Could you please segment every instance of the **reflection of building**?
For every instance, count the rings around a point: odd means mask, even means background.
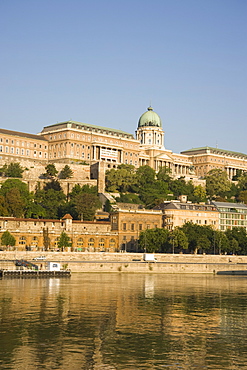
[[[104,221],[97,222],[89,221],[74,221],[70,215],[66,215],[60,220],[34,219],[26,219],[7,217],[0,217],[0,232],[2,233],[7,230],[16,238],[16,247],[20,250],[41,248],[48,248],[49,250],[53,250],[57,248],[58,241],[60,236],[63,231],[70,237],[74,250],[81,251],[87,251],[91,252],[98,251],[107,251],[114,252],[118,250],[118,240],[117,233],[111,230],[110,222]]]
[[[167,201],[153,208],[158,210],[162,210],[163,214],[163,227],[169,230],[173,230],[176,226],[177,227],[183,226],[186,222],[190,222],[195,223],[199,225],[209,225],[217,229],[219,228],[219,213],[215,205],[203,204],[194,204],[190,202],[187,202],[187,196],[182,196],[179,201]]]
[[[221,231],[224,231],[228,229],[232,229],[234,227],[244,227],[247,231],[247,206],[243,204],[238,203],[216,202],[212,202],[212,203],[217,209],[219,213],[219,227]]]
[[[247,171],[247,155],[241,153],[224,150],[216,148],[206,147],[197,148],[184,151],[181,153],[189,157],[192,162],[195,169],[195,172],[198,177],[204,177],[211,169],[218,168],[227,172],[229,179],[231,179],[236,175],[238,170]]]

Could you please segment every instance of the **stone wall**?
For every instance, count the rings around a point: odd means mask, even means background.
[[[82,186],[87,184],[91,186],[97,186],[97,179],[91,179],[90,170],[90,166],[88,165],[73,164],[69,164],[69,166],[73,172],[73,177],[70,179],[65,179],[63,180],[58,178],[61,186],[65,194],[72,191],[72,189],[76,184],[80,184]],[[42,189],[43,184],[50,181],[42,176],[46,171],[45,168],[47,164],[36,163],[35,166],[33,162],[25,163],[25,167],[22,162],[21,165],[25,169],[22,175],[23,176],[20,180],[28,184],[29,191],[35,191],[37,183],[40,183]],[[58,172],[58,175],[65,165],[64,163],[55,163],[55,166]],[[0,183],[4,182],[8,178],[0,177]]]
[[[143,262],[143,254],[133,253],[97,253],[69,252],[41,252],[46,256],[46,260],[60,262],[62,266],[69,268],[73,272],[89,272],[146,273],[208,273],[212,274],[220,271],[247,270],[247,256],[211,255],[193,255],[171,254],[156,254],[157,262],[151,263]],[[41,254],[36,252],[0,252],[0,268],[15,268],[13,261],[17,259],[24,259],[30,261]],[[34,263],[45,269],[45,261],[36,261]]]

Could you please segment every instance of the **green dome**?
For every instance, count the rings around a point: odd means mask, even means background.
[[[138,127],[151,126],[162,127],[161,119],[157,113],[153,111],[153,109],[150,105],[147,112],[143,113],[139,120],[138,125]]]

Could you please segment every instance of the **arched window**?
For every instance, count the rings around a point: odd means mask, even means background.
[[[81,252],[82,251],[84,252],[85,251],[84,242],[83,238],[78,238],[77,243],[77,251]]]
[[[115,239],[110,239],[109,246],[111,248],[115,248],[116,243]]]
[[[38,239],[35,235],[32,239],[32,243],[31,241],[32,246],[37,246],[38,243]]]
[[[22,245],[26,245],[26,237],[25,236],[21,236],[19,240],[19,244]]]
[[[105,241],[102,237],[100,240],[99,238],[99,247],[100,251],[105,251]]]
[[[84,243],[84,242],[83,238],[79,238],[77,241],[77,247],[80,247],[78,248],[83,247]]]
[[[94,238],[90,238],[88,241],[88,247],[89,251],[95,250],[94,249],[94,245],[95,241]]]

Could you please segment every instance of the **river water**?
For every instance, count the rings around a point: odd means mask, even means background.
[[[174,369],[186,370],[201,369],[247,369],[247,281],[245,277],[227,276],[146,274],[73,274],[71,278],[51,279],[23,279],[5,278],[0,281],[0,369],[30,370],[35,369],[97,370]]]

